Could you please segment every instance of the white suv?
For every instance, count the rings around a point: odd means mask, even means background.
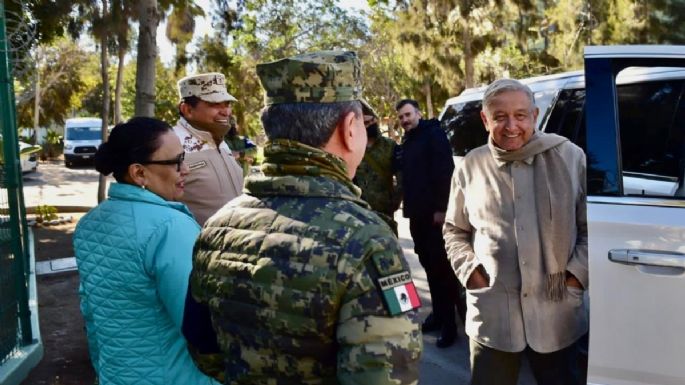
[[[685,46],[615,46],[611,47],[587,47],[585,51],[586,86],[583,105],[574,127],[587,127],[585,131],[573,129],[565,133],[577,132],[576,142],[585,143],[588,162],[588,211],[590,292],[590,338],[588,382],[595,384],[627,385],[660,384],[685,384],[685,327],[685,302],[681,296],[685,291],[685,198],[683,191],[685,159]],[[616,85],[616,75],[627,67],[681,67],[678,75],[628,84]],[[659,188],[635,188],[636,182],[649,186],[651,182],[666,183]]]

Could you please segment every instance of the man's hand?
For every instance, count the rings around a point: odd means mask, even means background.
[[[433,215],[433,225],[437,226],[441,226],[443,225],[445,221],[446,213],[444,212],[435,212]]]
[[[466,288],[472,290],[484,288],[489,286],[488,280],[481,271],[482,267],[479,265],[472,273],[467,281]]]
[[[580,282],[574,275],[567,271],[566,276],[566,286],[568,287],[572,287],[577,288],[581,290],[585,290],[583,286]]]

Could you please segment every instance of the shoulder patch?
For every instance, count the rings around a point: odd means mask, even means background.
[[[188,165],[190,171],[191,171],[207,166],[207,165],[206,161],[202,160]]]
[[[399,273],[383,277],[377,279],[378,284],[382,292],[384,301],[389,312],[393,316],[413,310],[422,306],[415,286],[409,272],[405,270]]]

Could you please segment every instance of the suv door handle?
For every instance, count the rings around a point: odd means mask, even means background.
[[[609,251],[608,256],[609,260],[616,263],[631,265],[642,265],[668,267],[685,268],[685,254],[676,252],[651,250],[629,249],[613,249]]]

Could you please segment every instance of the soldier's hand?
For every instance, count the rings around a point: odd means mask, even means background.
[[[489,286],[488,279],[484,275],[481,270],[483,266],[478,266],[472,273],[469,278],[467,282],[466,288],[470,290],[474,290],[484,288]]]

